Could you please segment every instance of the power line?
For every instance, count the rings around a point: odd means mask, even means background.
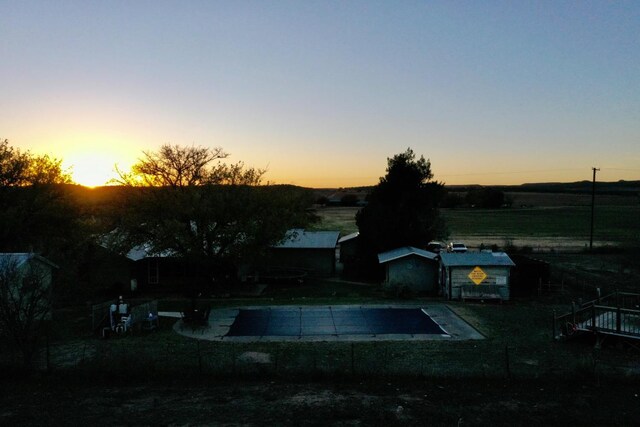
[[[595,199],[596,172],[600,170],[601,169],[594,167],[592,167],[593,175],[592,190],[592,194],[591,217],[591,221],[590,244],[590,251],[592,251],[593,245],[594,222]]]

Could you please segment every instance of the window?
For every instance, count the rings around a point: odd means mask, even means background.
[[[148,283],[151,284],[158,284],[159,282],[159,260],[156,258],[150,258],[148,264]]]

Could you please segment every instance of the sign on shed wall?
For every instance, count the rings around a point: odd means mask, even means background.
[[[487,278],[487,274],[478,266],[476,266],[468,275],[469,279],[477,285],[479,285]]]

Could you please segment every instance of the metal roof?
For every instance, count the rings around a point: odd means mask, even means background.
[[[15,260],[17,268],[21,266],[28,261],[32,259],[36,259],[54,268],[59,268],[57,265],[45,258],[35,253],[0,253],[0,265],[5,265],[5,263],[9,263]]]
[[[443,253],[440,254],[443,265],[448,266],[507,266],[511,267],[516,265],[505,252],[477,252],[455,253]]]
[[[306,231],[302,229],[288,230],[284,240],[279,244],[274,247],[276,248],[291,249],[291,248],[302,249],[335,249],[340,233],[339,231]]]
[[[170,250],[166,250],[159,253],[155,253],[153,252],[150,244],[142,244],[144,245],[136,246],[128,251],[125,257],[133,261],[137,261],[148,258],[164,258],[177,256],[177,254]]]
[[[378,254],[378,259],[380,264],[384,263],[408,256],[413,255],[419,256],[431,260],[435,260],[438,255],[435,253],[413,247],[407,246],[388,251],[383,253]]]
[[[359,232],[355,232],[350,234],[349,234],[340,238],[338,241],[338,243],[342,243],[353,239],[359,236]]]

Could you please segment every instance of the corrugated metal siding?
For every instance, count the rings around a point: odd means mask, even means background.
[[[510,271],[509,267],[480,267],[488,277],[478,286],[489,285],[495,285],[500,286],[500,293],[503,300],[508,300],[510,297],[510,283],[509,279]],[[450,288],[451,292],[450,299],[459,299],[461,296],[461,286],[466,285],[476,285],[468,276],[475,267],[476,266],[470,267],[449,267],[448,270],[450,272],[451,284]],[[498,283],[499,279],[497,278],[503,278],[504,283]]]
[[[331,249],[289,249],[280,248],[276,249],[272,249],[268,258],[268,267],[273,268],[300,269],[313,276],[319,276],[324,277],[331,276],[335,271],[335,250]]]
[[[387,280],[386,285],[390,287],[395,286],[406,286],[414,292],[427,293],[435,294],[437,290],[437,264],[416,256],[411,256],[392,261],[387,264]]]

